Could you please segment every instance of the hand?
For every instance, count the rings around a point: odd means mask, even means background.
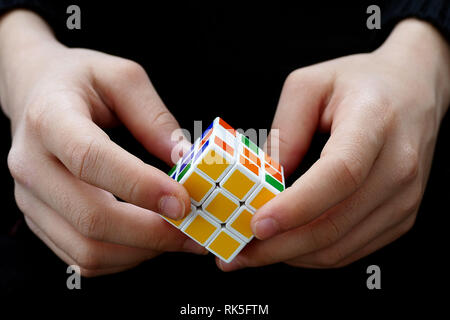
[[[159,170],[146,164],[111,141],[100,127],[112,126],[120,120],[150,152],[169,163],[172,148],[171,133],[179,125],[159,98],[143,69],[132,61],[89,50],[66,48],[55,40],[48,27],[36,14],[18,9],[2,17],[0,23],[0,87],[2,107],[11,120],[13,140],[7,163],[15,182],[15,197],[29,227],[40,238],[66,263],[79,265],[83,276],[91,276],[115,272],[129,268],[164,251],[178,250],[203,254],[204,249],[162,220],[157,212],[173,218],[182,218],[190,207],[190,199],[185,189]],[[115,195],[127,202],[115,200]]]
[[[331,133],[318,161],[290,187],[256,212],[252,220],[252,228],[256,237],[265,241],[254,241],[230,264],[217,263],[225,271],[251,266],[259,266],[283,261],[294,266],[321,268],[344,266],[382,247],[398,238],[413,226],[429,173],[438,129],[450,101],[450,61],[448,45],[435,29],[426,23],[411,19],[399,24],[385,43],[373,53],[348,56],[295,71],[286,79],[272,127],[280,130],[280,158],[287,174],[294,170],[307,150],[316,128]]]

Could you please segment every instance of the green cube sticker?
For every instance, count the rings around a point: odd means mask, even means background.
[[[191,167],[191,163],[189,163],[183,170],[179,175],[177,179],[178,183],[179,182],[190,168]]]
[[[285,189],[284,188],[282,184],[270,175],[266,174],[265,177],[266,182],[267,182],[275,188],[281,192]]]
[[[177,168],[177,164],[175,164],[170,170],[168,174],[168,176],[170,176],[175,172]]]
[[[258,155],[259,153],[259,149],[256,144],[255,144],[249,139],[243,135],[242,136],[242,143],[247,146],[247,147]]]

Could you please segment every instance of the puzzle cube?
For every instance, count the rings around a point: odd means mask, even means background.
[[[283,167],[266,154],[247,137],[236,131],[221,118],[217,117],[195,142],[190,149],[169,172],[169,176],[183,185],[189,193],[191,200],[191,206],[190,211],[184,219],[174,220],[162,217],[167,221],[224,261],[229,262],[238,254],[253,237],[250,225],[253,214],[263,205],[285,189],[285,184]]]

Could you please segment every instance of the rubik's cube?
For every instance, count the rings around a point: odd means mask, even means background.
[[[191,198],[191,211],[183,220],[174,220],[162,217],[225,262],[230,262],[253,237],[250,225],[251,219],[256,210],[284,190],[285,186],[283,167],[266,154],[247,137],[239,133],[218,116],[213,122],[194,143],[188,153],[178,161],[168,174],[186,188]]]

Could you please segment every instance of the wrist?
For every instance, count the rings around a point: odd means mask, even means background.
[[[42,18],[33,12],[21,9],[17,9],[7,13],[0,17],[0,104],[5,114],[12,120],[13,114],[17,111],[12,109],[9,97],[16,88],[20,87],[33,72],[33,70],[40,64],[39,57],[45,58],[47,48],[61,46],[55,38],[50,28]]]
[[[380,53],[389,52],[388,56],[400,64],[406,63],[407,68],[415,68],[415,72],[413,76],[420,77],[424,77],[435,90],[436,103],[440,120],[443,118],[449,106],[450,100],[450,49],[447,42],[438,31],[431,24],[415,19],[406,19],[399,23],[385,42],[375,53]]]
[[[38,15],[33,12],[23,9],[17,9],[7,13],[0,17],[0,42],[2,46],[6,45],[16,47],[31,47],[45,41],[50,41],[55,39],[52,31],[46,22]]]

